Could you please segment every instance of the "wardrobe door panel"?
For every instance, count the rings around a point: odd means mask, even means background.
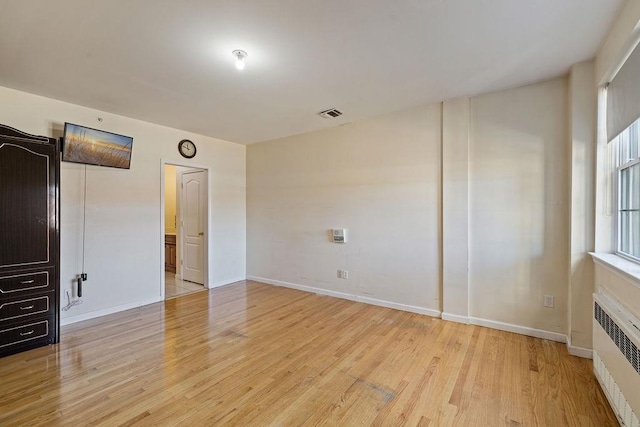
[[[0,267],[27,267],[48,264],[52,261],[51,246],[51,226],[53,213],[51,207],[53,182],[49,158],[53,153],[53,147],[45,145],[25,147],[7,142],[0,142],[0,219]]]

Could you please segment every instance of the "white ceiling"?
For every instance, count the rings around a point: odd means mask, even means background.
[[[302,133],[456,97],[474,95],[566,74],[572,64],[593,58],[623,0],[182,0],[55,0],[0,0],[0,85],[138,119],[245,144]],[[230,51],[241,48],[249,53],[244,72],[237,71]],[[345,114],[337,119],[323,119],[315,113],[335,106]]]

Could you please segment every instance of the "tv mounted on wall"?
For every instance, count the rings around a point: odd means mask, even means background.
[[[62,150],[62,161],[118,168],[130,169],[131,154],[133,138],[113,133],[95,129],[70,123],[65,123]]]

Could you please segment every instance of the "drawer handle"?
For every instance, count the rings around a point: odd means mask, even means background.
[[[21,281],[20,283],[23,284],[31,284],[35,282],[36,281],[32,279],[32,280]]]
[[[31,331],[23,333],[20,333],[20,336],[25,336],[30,335],[34,333],[34,330],[31,330]]]
[[[21,307],[19,308],[22,310],[26,310],[33,309],[34,307],[34,305],[29,305],[31,306]]]

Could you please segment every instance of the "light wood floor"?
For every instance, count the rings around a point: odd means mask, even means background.
[[[206,426],[229,425],[366,425],[497,426],[501,425],[580,426],[618,425],[591,371],[591,361],[569,356],[563,344],[483,328],[453,323],[419,315],[250,282],[242,282],[219,289],[187,295],[160,303],[64,327],[60,344],[0,359],[0,426],[66,425],[171,425]]]

